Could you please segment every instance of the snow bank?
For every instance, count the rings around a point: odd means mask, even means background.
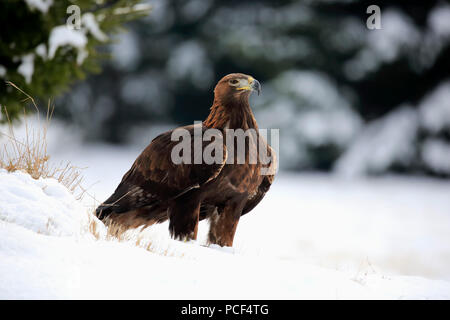
[[[46,235],[69,236],[75,236],[80,233],[80,229],[82,213],[86,211],[80,203],[74,199],[71,193],[54,179],[42,179],[36,180],[27,174],[22,172],[18,172],[8,173],[5,169],[0,169],[0,220],[18,225],[35,232]]]
[[[0,299],[23,298],[89,298],[158,298],[210,299],[214,298],[241,299],[300,299],[323,298],[327,299],[412,298],[450,298],[450,283],[415,277],[389,277],[378,274],[365,273],[352,276],[342,272],[306,263],[300,259],[285,259],[270,255],[245,254],[243,250],[229,248],[203,247],[200,242],[183,243],[163,237],[157,229],[167,226],[161,225],[144,233],[130,232],[130,241],[120,242],[106,239],[103,225],[98,224],[99,237],[98,241],[86,231],[89,220],[86,213],[87,209],[77,202],[65,188],[52,179],[34,180],[21,172],[9,173],[0,169]],[[141,243],[149,247],[150,251],[135,246],[137,238],[141,239]],[[268,238],[282,248],[283,244]]]

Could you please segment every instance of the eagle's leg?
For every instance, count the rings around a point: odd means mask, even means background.
[[[233,202],[226,205],[223,209],[219,209],[211,216],[210,221],[210,228],[208,236],[208,242],[211,244],[217,244],[221,246],[227,246],[231,247],[233,244],[234,237],[241,214],[245,202],[241,201],[239,202]]]
[[[168,210],[169,224],[169,230],[171,237],[175,239],[184,241],[193,240],[197,240],[197,235],[199,219],[199,214],[201,201],[195,197],[189,198],[188,196],[184,197],[182,196],[173,201],[170,206]]]

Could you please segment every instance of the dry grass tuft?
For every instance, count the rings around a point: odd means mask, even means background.
[[[19,88],[13,83],[8,81],[7,84],[18,90],[26,96],[25,101],[31,101],[34,107],[37,111],[38,123],[38,128],[32,128],[28,123],[24,109],[25,137],[21,138],[17,138],[5,106],[4,110],[8,121],[7,132],[0,132],[0,138],[5,138],[5,142],[0,145],[0,168],[6,169],[9,173],[17,170],[26,172],[35,179],[44,178],[53,178],[57,180],[66,187],[80,199],[86,191],[80,185],[83,179],[79,168],[75,167],[68,162],[59,166],[54,166],[49,163],[50,157],[47,151],[47,133],[54,109],[49,102],[47,108],[47,113],[45,119],[45,123],[41,121],[39,110],[33,98]]]
[[[96,240],[101,240],[102,238],[101,227],[98,225],[102,223],[93,217],[95,216],[88,214],[88,218],[87,229],[88,232],[93,235]]]

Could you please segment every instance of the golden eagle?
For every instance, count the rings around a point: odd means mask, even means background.
[[[258,127],[249,104],[249,96],[252,91],[261,92],[260,83],[252,77],[241,73],[234,73],[223,77],[216,86],[214,92],[214,101],[209,115],[206,120],[199,124],[182,127],[159,135],[145,148],[125,175],[113,194],[95,210],[97,217],[107,223],[115,223],[127,228],[145,226],[169,220],[169,230],[172,238],[187,240],[196,239],[199,221],[206,218],[210,220],[209,243],[225,246],[232,246],[237,225],[240,217],[253,209],[262,199],[271,186],[276,170],[276,162],[275,153],[258,131]],[[178,163],[173,162],[173,150],[180,142],[172,137],[177,130],[183,130],[195,138],[188,143],[192,150],[181,151],[180,155],[186,156],[189,161]],[[209,164],[195,159],[195,145],[200,146],[194,136],[199,132],[206,135],[208,130],[212,131],[209,138],[199,140],[201,149],[213,145],[215,149],[212,153],[219,160]],[[240,158],[237,134],[231,140],[223,138],[230,132],[253,132],[244,136],[244,156]],[[260,155],[265,152],[267,161],[261,161]],[[251,160],[256,153],[256,162]]]

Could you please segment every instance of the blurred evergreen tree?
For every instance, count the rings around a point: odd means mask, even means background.
[[[8,0],[0,2],[0,79],[4,80],[0,86],[0,122],[6,121],[6,116],[2,115],[7,110],[10,119],[15,120],[22,112],[24,95],[17,90],[6,85],[5,81],[11,81],[20,88],[34,97],[45,100],[58,95],[70,84],[76,80],[84,78],[87,73],[100,71],[100,61],[107,56],[98,50],[98,45],[109,41],[107,35],[120,31],[124,23],[147,14],[148,10],[143,7],[136,6],[141,0],[35,0]]]

